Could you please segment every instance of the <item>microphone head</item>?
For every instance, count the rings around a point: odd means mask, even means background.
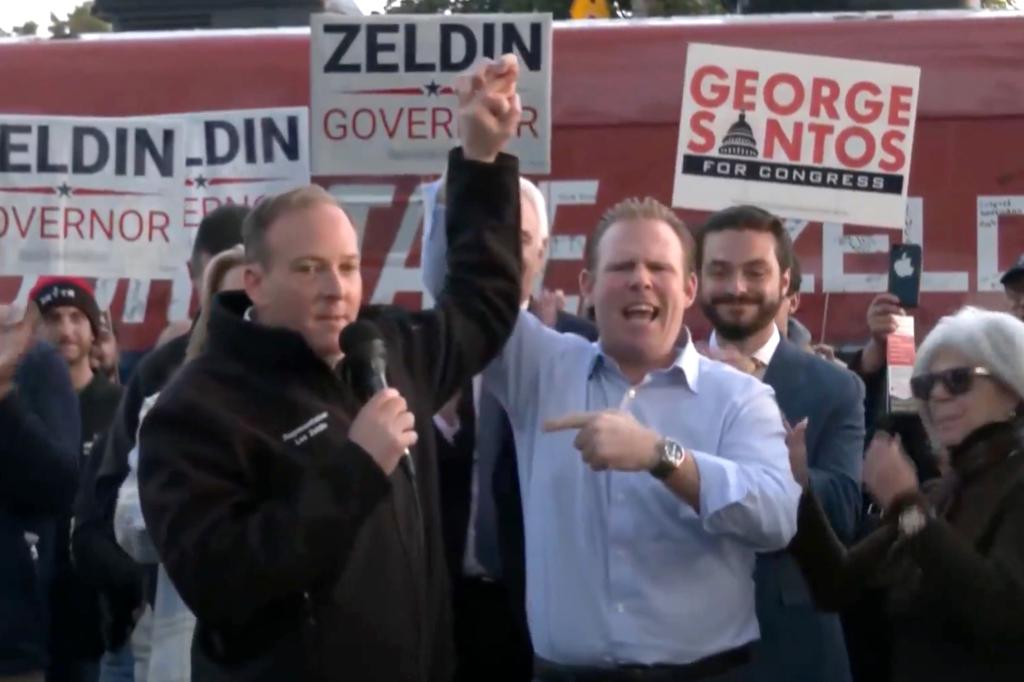
[[[357,320],[345,326],[341,333],[339,341],[341,350],[345,356],[371,363],[378,362],[386,356],[386,350],[382,333],[374,323],[367,320]]]

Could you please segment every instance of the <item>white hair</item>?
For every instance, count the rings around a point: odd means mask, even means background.
[[[913,376],[928,373],[936,353],[943,349],[953,350],[964,357],[975,366],[983,367],[1017,396],[1024,403],[1024,322],[1009,314],[968,306],[949,316],[944,316],[923,341],[917,353]],[[920,408],[920,415],[929,434],[934,434],[933,425],[925,403]]]
[[[526,198],[528,202],[532,205],[537,215],[539,238],[543,240],[547,239],[550,235],[550,226],[544,196],[536,185],[526,178],[520,177],[519,181],[521,197]]]
[[[519,177],[520,196],[526,199],[529,204],[533,206],[537,216],[539,238],[545,241],[550,235],[550,224],[547,212],[546,202],[542,193],[534,183],[523,177]],[[435,203],[445,204],[444,190],[446,179],[446,174],[442,174],[440,178],[433,182],[424,184],[423,189],[425,219],[432,221],[433,217],[433,208]]]

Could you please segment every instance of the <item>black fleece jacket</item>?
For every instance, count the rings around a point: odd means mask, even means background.
[[[362,682],[440,682],[449,680],[454,666],[447,578],[440,528],[437,468],[432,435],[432,417],[454,392],[498,354],[518,315],[520,269],[518,170],[515,158],[502,155],[494,165],[465,161],[458,149],[449,157],[449,274],[435,310],[408,314],[367,307],[359,316],[374,318],[387,343],[389,384],[403,393],[415,417],[420,442],[413,449],[419,500],[403,466],[387,477],[367,453],[348,438],[348,429],[361,404],[343,376],[326,366],[297,333],[244,320],[249,301],[243,294],[221,295],[210,314],[207,350],[172,379],[141,426],[139,474],[142,505],[148,529],[172,580],[197,618],[198,653],[210,663],[203,680],[358,680]]]

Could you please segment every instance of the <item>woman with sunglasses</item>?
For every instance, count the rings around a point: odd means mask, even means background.
[[[799,563],[819,609],[837,610],[855,601],[867,588],[884,588],[891,625],[891,679],[895,682],[926,680],[930,682],[974,680],[993,682],[1024,680],[1024,392],[1024,323],[1007,314],[968,308],[941,320],[919,348],[912,384],[921,417],[933,441],[951,465],[944,476],[921,487],[911,462],[901,451],[898,439],[879,433],[869,447],[864,468],[865,487],[885,511],[881,527],[848,550],[837,539],[811,490],[806,490],[800,503],[798,531],[790,547]]]

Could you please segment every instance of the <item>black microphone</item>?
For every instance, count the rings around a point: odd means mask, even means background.
[[[358,320],[345,326],[340,335],[340,348],[344,355],[343,364],[343,371],[347,373],[361,400],[367,400],[387,386],[386,376],[387,352],[383,336],[378,327],[370,321]]]
[[[347,325],[342,331],[340,337],[340,347],[344,355],[342,363],[344,373],[348,374],[350,383],[364,402],[388,386],[386,378],[387,358],[387,351],[383,335],[376,325],[366,320],[358,320]],[[415,484],[415,465],[407,447],[402,460]]]

